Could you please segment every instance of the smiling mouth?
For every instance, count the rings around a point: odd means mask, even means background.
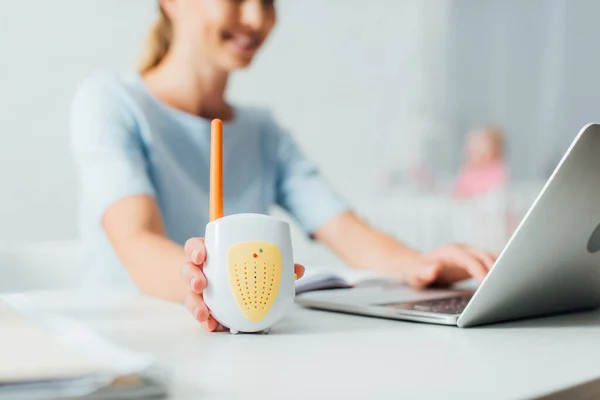
[[[239,34],[223,33],[223,39],[232,44],[240,51],[246,53],[252,53],[256,51],[260,47],[262,40],[255,35]]]

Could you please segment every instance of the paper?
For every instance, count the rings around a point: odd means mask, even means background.
[[[63,345],[41,328],[32,323],[25,317],[21,315],[5,302],[0,299],[0,384],[20,382],[70,378],[102,373],[106,374],[110,372],[108,368],[83,356]]]
[[[127,391],[130,398],[138,398],[135,393],[148,393],[149,388],[155,393],[164,393],[164,389],[155,381],[142,377],[141,373],[150,369],[153,363],[151,358],[117,346],[107,341],[83,324],[60,316],[44,312],[38,309],[23,295],[7,295],[0,298],[0,399],[37,399],[79,397],[99,393],[97,389],[106,388],[100,392],[115,394],[104,398],[119,398],[120,390]]]

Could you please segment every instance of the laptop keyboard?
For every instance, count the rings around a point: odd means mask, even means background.
[[[467,295],[457,296],[436,299],[411,302],[407,302],[390,304],[386,304],[386,306],[393,308],[408,310],[446,314],[460,314],[466,307],[472,297],[472,293]]]

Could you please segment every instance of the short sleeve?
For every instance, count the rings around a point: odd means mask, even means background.
[[[78,90],[72,105],[70,117],[70,133],[72,149],[79,173],[82,204],[88,217],[101,219],[108,206],[125,197],[141,194],[155,196],[154,188],[149,177],[147,158],[133,111],[133,103],[119,84],[107,77],[95,77],[83,83]]]
[[[270,147],[275,154],[277,177],[276,202],[293,216],[309,236],[328,221],[349,209],[345,201],[334,191],[329,183],[320,173],[316,165],[304,156],[288,132],[281,128],[269,117],[268,130],[268,139],[274,144]]]

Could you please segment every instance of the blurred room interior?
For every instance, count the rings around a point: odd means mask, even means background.
[[[229,96],[235,103],[265,105],[288,128],[307,155],[316,161],[333,186],[370,222],[421,250],[449,242],[464,242],[500,250],[579,129],[587,122],[598,120],[597,60],[600,54],[596,17],[600,11],[600,2],[589,0],[478,1],[474,0],[380,0],[373,2],[354,0],[278,0],[280,25],[252,67],[234,77]],[[0,0],[0,178],[3,196],[0,211],[0,291],[76,286],[79,271],[77,246],[77,182],[69,148],[67,118],[75,88],[86,77],[101,71],[125,72],[134,68],[138,50],[156,13],[154,2],[143,0],[19,0]],[[296,258],[311,268],[336,262],[333,256],[295,231]],[[475,189],[469,163],[490,145],[492,156],[482,162],[507,172],[487,187]],[[493,129],[502,140],[487,142],[486,131]],[[462,174],[466,183],[459,188]]]

